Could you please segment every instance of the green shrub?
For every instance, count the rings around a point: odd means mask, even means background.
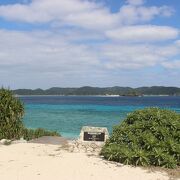
[[[7,139],[16,139],[20,138],[22,132],[23,126],[22,119],[24,112],[24,108],[22,103],[16,98],[15,98],[10,90],[7,90],[2,88],[1,90],[0,88],[0,139],[6,138]]]
[[[20,100],[18,98],[14,97],[11,91],[3,88],[1,89],[0,90],[0,139],[11,139],[11,140],[15,139],[19,139],[22,137],[24,137],[24,139],[29,140],[40,137],[45,136],[60,136],[57,132],[53,132],[45,130],[40,128],[35,130],[31,129],[26,129],[23,124],[22,119],[22,118],[24,114],[24,107]]]
[[[103,148],[101,154],[108,160],[120,162],[126,164],[145,166],[149,165],[160,166],[168,168],[174,168],[180,165],[180,115],[172,111],[168,110],[164,110],[157,108],[147,108],[145,109],[136,111],[128,115],[126,119],[118,126],[114,127],[112,135]]]

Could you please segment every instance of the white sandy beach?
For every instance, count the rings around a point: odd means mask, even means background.
[[[8,146],[0,145],[0,180],[57,180],[120,180],[167,180],[169,179],[166,173],[158,172],[148,172],[148,171],[138,167],[132,167],[106,161],[96,156],[91,156],[86,153],[80,153],[70,152],[63,150],[57,145],[38,144],[30,143],[22,143],[18,144],[13,144]]]

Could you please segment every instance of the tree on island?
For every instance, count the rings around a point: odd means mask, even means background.
[[[119,125],[114,128],[112,135],[103,148],[101,154],[107,159],[111,161],[121,162],[121,163],[125,164],[145,166],[151,165],[156,166],[160,166],[168,168],[174,168],[180,165],[180,115],[172,111],[168,110],[164,110],[157,108],[147,108],[143,110],[138,110],[128,115],[126,119]]]
[[[35,138],[36,138],[47,135],[50,136],[58,136],[59,134],[55,132],[46,131],[46,130],[40,128],[35,130],[31,129],[28,129],[24,127],[22,119],[24,114],[24,106],[22,102],[17,98],[13,95],[12,91],[2,88],[0,90],[0,139],[14,139],[12,140],[18,139],[22,137],[28,140]]]

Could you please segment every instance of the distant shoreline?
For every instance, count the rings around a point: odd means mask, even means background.
[[[55,96],[64,97],[133,97],[131,98],[136,97],[169,97],[167,96],[174,97],[179,97],[180,95],[148,95],[134,96],[130,96],[126,95],[128,96],[114,95],[21,95],[15,94],[16,97],[25,97],[29,96],[34,97],[44,97],[42,96],[46,97],[51,96],[57,97]]]
[[[122,87],[118,86],[110,87],[97,87],[83,86],[85,87],[74,88],[70,88],[54,87],[47,89],[17,89],[12,91],[14,94],[24,96],[30,95],[37,96],[94,96],[99,97],[97,96],[104,97],[116,97],[123,96],[127,97],[150,96],[180,96],[180,88],[178,87],[166,87],[162,86],[142,87],[135,88],[127,87]]]

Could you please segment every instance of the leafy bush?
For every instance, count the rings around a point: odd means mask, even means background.
[[[149,165],[160,166],[168,168],[174,168],[180,165],[180,115],[172,111],[168,110],[164,110],[157,108],[147,108],[143,110],[138,110],[128,115],[126,119],[118,126],[114,127],[112,135],[103,148],[101,154],[107,159],[113,161],[120,162],[126,164],[145,166]]]
[[[40,137],[45,136],[60,136],[57,132],[53,132],[45,130],[40,128],[35,130],[30,129],[26,129],[23,124],[22,119],[22,118],[24,114],[24,109],[23,105],[19,99],[15,98],[10,90],[7,90],[3,88],[1,89],[0,90],[0,139],[18,139],[22,137],[24,137],[24,139],[29,140]]]
[[[23,127],[22,118],[24,113],[24,109],[23,105],[19,100],[15,98],[10,90],[6,90],[2,88],[1,90],[0,88],[0,139],[6,138],[7,139],[16,139],[20,138],[22,131]]]

